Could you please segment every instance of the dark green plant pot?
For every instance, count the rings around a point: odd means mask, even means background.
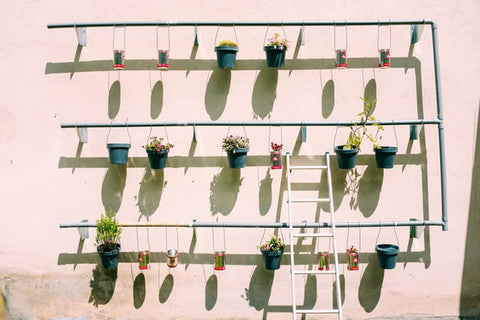
[[[168,159],[168,150],[160,150],[160,153],[155,150],[148,150],[146,151],[147,153],[149,162],[151,169],[163,169],[166,167]]]
[[[215,49],[217,55],[217,59],[218,67],[221,68],[225,68],[230,69],[235,67],[236,59],[236,55],[238,51],[238,47],[230,46],[216,46]]]
[[[112,269],[117,267],[118,265],[118,259],[119,253],[121,248],[119,244],[117,244],[115,249],[111,251],[101,251],[101,250],[97,248],[97,251],[101,259],[102,265],[105,269]]]
[[[358,148],[352,149],[344,149],[343,145],[340,146],[336,146],[335,145],[334,150],[336,154],[339,168],[344,169],[351,169],[355,167],[356,163],[356,158],[359,151]]]
[[[374,148],[377,167],[382,168],[389,169],[394,167],[394,163],[397,151],[398,151],[398,147],[381,146],[381,149],[378,149]]]
[[[128,152],[131,145],[130,144],[120,143],[109,143],[108,142],[107,147],[109,151],[109,159],[111,164],[117,164],[124,165],[127,163],[128,157]]]
[[[283,254],[283,248],[282,250],[276,251],[274,252],[261,250],[263,258],[265,268],[268,270],[278,270],[280,267]]]
[[[389,244],[377,244],[376,247],[377,256],[380,268],[387,269],[394,269],[396,264],[397,256],[398,256],[399,248],[397,245]]]
[[[227,151],[228,163],[229,161],[230,168],[244,168],[246,165],[247,156],[248,148],[241,148],[239,149],[235,149],[231,151]]]
[[[266,58],[268,67],[283,67],[285,63],[285,59],[286,55],[287,47],[283,46],[266,46],[265,45],[264,50],[266,53]]]

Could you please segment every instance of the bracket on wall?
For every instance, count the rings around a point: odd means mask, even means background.
[[[81,240],[84,240],[89,238],[89,228],[87,227],[77,227],[77,229],[80,235]],[[82,223],[88,223],[88,219],[85,219],[80,222]]]
[[[86,27],[76,27],[75,29],[78,42],[79,45],[83,47],[85,47],[87,44],[87,38]]]
[[[305,45],[305,25],[302,25],[301,32],[301,36],[300,45]]]
[[[199,46],[198,38],[198,34],[197,25],[195,25],[194,28],[194,46]]]
[[[307,142],[307,128],[302,122],[301,127],[301,134],[302,142]]]
[[[77,133],[79,138],[79,142],[82,143],[87,143],[88,141],[88,128],[86,127],[77,127]]]

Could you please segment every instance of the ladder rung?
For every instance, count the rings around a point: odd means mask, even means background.
[[[333,237],[333,234],[331,233],[296,233],[291,235],[294,237]]]
[[[294,270],[294,274],[296,275],[313,274],[335,274],[335,270]]]
[[[293,169],[302,169],[306,170],[313,169],[327,169],[327,166],[325,165],[318,165],[314,166],[291,166],[288,168]]]
[[[296,202],[328,202],[330,201],[329,198],[303,198],[299,199],[293,199],[287,200],[293,203]]]
[[[296,313],[308,314],[306,313],[315,314],[330,314],[339,313],[339,310],[337,309],[298,309],[297,308]]]

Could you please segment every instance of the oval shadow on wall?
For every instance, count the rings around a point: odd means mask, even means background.
[[[369,98],[373,100],[375,100],[377,97],[377,89],[376,80],[374,79],[370,79],[365,87],[364,92],[364,99]],[[375,105],[376,107],[376,104]]]
[[[127,173],[126,166],[122,165],[111,165],[107,170],[103,181],[101,193],[102,198],[102,202],[106,211],[112,211],[116,213],[119,209],[122,201],[124,188],[126,183],[126,175]]]
[[[140,184],[138,199],[138,205],[140,212],[139,222],[143,215],[149,222],[150,217],[154,214],[158,207],[166,182],[164,182],[164,170],[153,170],[149,168],[146,168],[144,176]]]
[[[174,279],[172,274],[168,274],[164,279],[160,288],[159,293],[159,302],[163,304],[164,303],[168,300],[173,289],[174,283]]]
[[[246,299],[250,306],[254,307],[257,311],[261,310],[268,306],[268,304],[271,294],[272,288],[275,272],[273,271],[266,270],[263,266],[257,265],[254,271],[250,281],[249,288],[245,289],[246,293]]]
[[[255,119],[259,118],[263,119],[270,115],[272,111],[274,102],[276,97],[276,92],[278,80],[278,70],[271,68],[267,68],[260,71],[255,82],[252,97],[252,104],[254,117]]]
[[[362,213],[365,218],[369,217],[374,213],[376,209],[378,204],[383,183],[384,171],[385,170],[377,168],[375,164],[369,164],[366,169],[359,181],[358,198],[358,208]]]
[[[231,213],[236,202],[240,186],[241,186],[243,178],[240,178],[240,169],[223,168],[219,174],[215,174],[210,185],[210,209],[213,215],[220,213],[223,215],[227,215]]]
[[[328,118],[331,114],[333,111],[335,99],[334,92],[335,88],[333,80],[329,80],[324,86],[322,93],[322,114],[323,118]]]
[[[117,80],[112,83],[112,84],[109,91],[108,100],[108,115],[110,120],[114,119],[118,114],[120,107],[121,88],[120,84],[121,83]]]
[[[208,114],[211,120],[217,120],[223,114],[226,104],[227,97],[229,92],[231,79],[231,71],[227,69],[218,69],[213,72],[210,77],[209,81],[207,85],[205,97],[205,107]]]
[[[264,179],[260,181],[259,194],[259,211],[261,216],[263,216],[267,214],[271,206],[272,200],[272,182],[273,180],[270,173],[270,167],[267,171]]]
[[[217,277],[215,274],[211,275],[207,281],[205,289],[205,307],[208,311],[212,310],[215,305],[217,301],[218,293],[218,282]]]
[[[145,277],[143,273],[139,273],[136,277],[134,281],[133,289],[133,293],[134,305],[135,309],[139,309],[143,304],[145,300],[146,294]]]
[[[161,81],[157,81],[153,87],[151,91],[150,110],[150,115],[152,119],[156,119],[160,114],[162,110],[163,106],[163,101],[164,89],[163,82]]]

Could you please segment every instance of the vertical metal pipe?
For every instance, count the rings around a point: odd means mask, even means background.
[[[431,24],[432,32],[433,55],[434,61],[435,81],[436,89],[437,117],[439,121],[438,125],[439,145],[440,167],[441,187],[442,209],[442,220],[444,224],[442,228],[443,232],[448,230],[447,200],[446,177],[445,153],[444,136],[444,127],[442,106],[441,85],[440,72],[438,51],[438,47],[437,26],[433,21]]]

